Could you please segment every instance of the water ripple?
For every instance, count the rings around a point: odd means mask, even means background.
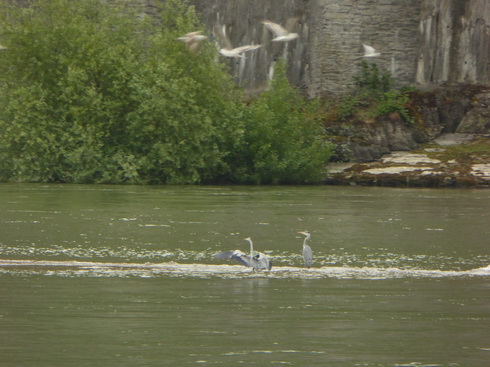
[[[202,241],[196,245],[209,247],[198,250],[179,248],[162,249],[160,244],[149,243],[138,245],[131,243],[127,245],[117,246],[94,245],[87,241],[82,244],[75,240],[69,241],[62,241],[56,245],[43,246],[27,241],[17,240],[7,246],[0,243],[0,253],[4,259],[57,260],[66,260],[127,263],[144,261],[153,263],[168,262],[189,262],[212,264],[215,260],[213,255],[220,251],[208,241]],[[407,254],[391,252],[383,248],[363,248],[353,252],[340,249],[332,249],[327,252],[315,251],[314,266],[318,268],[328,267],[367,268],[386,268],[415,269],[463,270],[485,266],[490,263],[490,257],[486,255],[481,255],[465,258],[440,254]],[[300,254],[287,251],[263,251],[273,259],[274,266],[302,266],[303,260]]]

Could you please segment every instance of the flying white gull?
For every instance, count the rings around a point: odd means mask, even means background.
[[[271,40],[277,42],[283,41],[281,42],[288,42],[295,39],[299,37],[298,33],[292,33],[290,32],[282,26],[278,24],[268,20],[261,21],[270,31],[274,33],[275,37],[275,38]]]
[[[218,23],[214,27],[214,32],[213,32],[216,37],[218,41],[219,47],[219,53],[226,57],[235,58],[239,58],[244,59],[243,53],[254,50],[262,46],[260,45],[247,45],[234,48],[233,47],[229,38],[226,33],[226,26],[222,25]]]
[[[243,53],[249,51],[254,50],[262,46],[260,45],[247,45],[243,46],[231,49],[229,48],[221,48],[219,51],[221,55],[228,57],[239,58],[244,57]]]
[[[201,42],[206,39],[207,39],[207,36],[202,35],[200,31],[194,31],[196,32],[191,32],[186,34],[183,36],[176,38],[179,40],[185,42],[190,51],[195,55],[200,51],[202,45]]]
[[[381,55],[381,53],[377,52],[374,48],[368,45],[363,44],[364,51],[364,55],[361,57],[377,57]]]

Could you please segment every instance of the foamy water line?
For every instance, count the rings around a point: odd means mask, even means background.
[[[83,276],[90,277],[136,277],[149,278],[165,276],[169,277],[216,278],[246,278],[251,277],[315,279],[326,278],[349,279],[385,279],[418,278],[476,277],[490,276],[490,266],[470,270],[462,271],[428,270],[372,267],[323,267],[306,269],[298,267],[278,266],[269,271],[254,272],[249,268],[237,265],[189,264],[184,264],[175,262],[159,263],[121,263],[77,261],[15,260],[0,260],[0,274],[25,275],[30,275],[34,274],[50,276],[79,277]]]

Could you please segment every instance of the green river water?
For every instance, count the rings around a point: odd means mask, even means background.
[[[484,367],[490,365],[490,190],[450,190],[312,186],[302,187],[230,187],[27,185],[4,184],[0,186],[0,366],[102,366],[107,367],[158,366],[447,366]],[[266,253],[273,261],[272,271],[256,272],[232,262],[214,259],[214,253],[237,249],[248,252],[245,236],[253,238],[256,250]],[[315,263],[310,270],[303,267],[301,253],[303,237],[296,232],[310,230]]]

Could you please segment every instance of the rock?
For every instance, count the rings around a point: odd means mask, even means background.
[[[427,171],[422,168],[410,166],[393,166],[389,167],[374,168],[363,170],[362,173],[372,175],[389,174],[396,174],[408,172],[421,171]]]
[[[476,135],[472,134],[452,133],[447,133],[449,134],[444,134],[434,139],[434,143],[435,143],[441,146],[449,146],[462,144],[470,141],[474,139]]]
[[[384,120],[383,123],[384,131],[388,144],[390,151],[409,150],[417,148],[417,143],[413,139],[413,133],[411,128],[407,124],[400,120]]]
[[[423,153],[395,152],[382,157],[379,161],[367,163],[359,163],[351,165],[338,166],[336,170],[329,171],[326,184],[384,186],[407,187],[490,187],[490,163],[464,164],[451,159],[446,162],[430,157]]]
[[[382,146],[374,144],[370,144],[362,143],[364,144],[350,142],[352,143],[347,144],[351,154],[351,159],[356,162],[370,162],[376,160],[380,158],[384,155],[389,153],[391,151],[386,146]]]
[[[487,164],[476,164],[472,166],[472,168],[471,173],[475,176],[484,180],[490,182],[490,163],[485,163]]]
[[[490,92],[485,92],[474,96],[471,101],[472,108],[469,112],[465,114],[456,130],[458,133],[486,134],[490,133]]]
[[[460,122],[464,116],[470,105],[469,99],[459,95],[451,95],[452,93],[443,93],[438,96],[438,104],[437,108],[439,115],[439,120],[443,127],[443,132],[448,133],[455,132]]]
[[[347,146],[351,153],[351,160],[359,162],[369,162],[379,159],[384,155],[394,151],[410,151],[425,143],[432,141],[440,145],[451,145],[461,143],[473,139],[474,134],[490,134],[490,93],[489,88],[484,86],[460,85],[456,86],[447,86],[427,92],[412,93],[408,108],[415,117],[416,122],[406,122],[397,114],[391,114],[387,116],[377,118],[375,122],[357,123],[356,128],[356,136],[363,138],[350,139]]]
[[[384,117],[377,120],[376,124],[367,124],[359,128],[358,134],[362,136],[362,141],[353,141],[349,142],[348,146],[351,151],[351,160],[359,162],[369,162],[380,158],[384,155],[394,151],[409,151],[417,148],[419,143],[424,143],[428,141],[428,136],[422,131],[417,130],[417,128],[408,124],[400,119],[393,120],[392,118]]]
[[[487,28],[490,21],[490,2],[478,0],[466,1],[436,0],[423,0],[421,9],[419,29],[419,54],[417,60],[416,81],[422,84],[437,83],[490,83],[490,70],[488,66],[489,48],[488,43],[490,35]]]
[[[443,163],[439,160],[430,158],[425,154],[417,154],[406,152],[394,152],[382,158],[381,162],[385,164],[406,164],[410,165],[433,164],[438,164]]]

